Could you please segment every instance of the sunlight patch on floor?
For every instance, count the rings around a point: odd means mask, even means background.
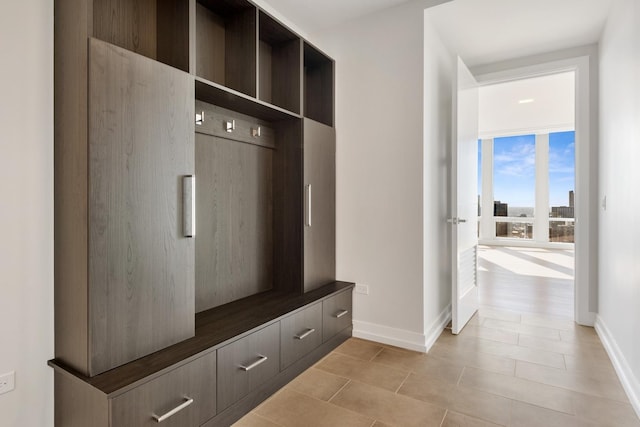
[[[514,274],[559,279],[573,280],[574,274],[574,258],[573,251],[565,250],[542,249],[532,248],[500,247],[493,247],[481,246],[479,249],[479,271],[485,271],[504,270]]]

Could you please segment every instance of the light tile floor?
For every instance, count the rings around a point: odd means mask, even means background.
[[[572,320],[573,306],[573,251],[482,247],[480,251],[479,270],[481,308],[459,336],[454,336],[448,331],[444,331],[428,354],[424,354],[354,338],[349,340],[286,386],[237,423],[236,427],[343,426],[383,427],[388,426],[609,426],[613,427],[640,426],[640,422],[628,401],[606,353],[593,329],[576,325]]]

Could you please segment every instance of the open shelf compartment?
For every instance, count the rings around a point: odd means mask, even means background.
[[[325,124],[331,126],[334,124],[334,61],[309,44],[305,42],[304,45],[304,110],[303,115],[308,118]]]
[[[296,35],[267,14],[260,10],[259,20],[259,99],[293,112],[300,113],[301,95],[301,39]]]
[[[196,75],[203,78],[245,94],[256,97],[256,76],[257,10],[255,6],[246,0],[196,0]]]
[[[185,71],[189,71],[189,3],[181,0],[93,0],[93,33],[94,37]]]

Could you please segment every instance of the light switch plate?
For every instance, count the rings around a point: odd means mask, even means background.
[[[13,371],[0,375],[0,394],[3,394],[12,391],[15,387],[15,373],[16,372]]]

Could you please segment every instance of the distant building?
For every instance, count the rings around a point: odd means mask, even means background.
[[[506,203],[502,203],[499,201],[494,201],[494,216],[504,216],[504,217],[508,216],[508,204]]]
[[[572,190],[570,191],[569,192],[569,207],[574,208],[574,191]]]
[[[501,217],[508,217],[508,203],[502,203],[499,201],[494,201],[494,216]],[[508,233],[508,223],[504,222],[496,222],[496,237],[512,237]]]
[[[551,211],[550,218],[574,218],[574,191],[569,191],[569,206],[559,206],[551,207]]]
[[[557,242],[574,243],[574,232],[575,226],[574,222],[564,221],[550,221],[549,226],[549,240],[552,242]],[[550,218],[575,218],[575,201],[574,197],[575,195],[574,191],[569,191],[569,206],[561,206],[551,207]]]
[[[560,206],[556,207],[552,207],[551,213],[550,217],[555,218],[574,218],[574,207],[570,206]]]

